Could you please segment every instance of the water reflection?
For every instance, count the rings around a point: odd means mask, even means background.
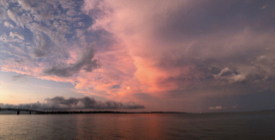
[[[135,115],[129,114],[107,114],[103,115],[99,114],[96,114],[91,116],[89,115],[78,115],[77,122],[77,130],[78,134],[77,139],[106,139],[110,138],[119,139],[125,139],[148,138],[152,139],[156,138],[160,138],[161,132],[159,129],[161,129],[159,120],[157,115],[147,115],[139,114]]]

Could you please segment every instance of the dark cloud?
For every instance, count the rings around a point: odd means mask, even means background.
[[[110,88],[113,89],[120,89],[121,88],[120,85],[114,85]]]
[[[199,0],[197,1],[190,1],[186,7],[185,3],[169,13],[162,23],[156,30],[156,35],[160,37],[165,40],[170,39],[174,40],[177,39],[188,39],[196,37],[202,37],[206,35],[212,34],[214,32],[222,32],[220,31],[230,32],[243,29],[248,26],[256,30],[267,30],[275,27],[270,23],[274,22],[273,17],[274,9],[262,9],[263,5],[267,5],[274,8],[275,2],[271,0],[266,0],[260,1],[256,0],[252,0],[248,2],[245,0],[232,0],[228,1],[210,0]],[[156,22],[160,22],[157,19]]]
[[[86,71],[86,72],[90,72],[94,69],[100,67],[100,65],[97,59],[93,59],[94,55],[94,50],[92,50],[84,53],[82,58],[75,63],[69,66],[61,67],[63,66],[54,66],[48,69],[44,70],[44,73],[48,75],[55,75],[61,77],[67,77],[72,76],[72,75],[77,73],[82,69]]]
[[[157,83],[159,87],[164,87],[172,84],[179,88],[171,91],[178,94],[201,93],[206,89],[211,89],[218,94],[223,93],[223,90],[230,87],[232,94],[238,93],[245,94],[249,93],[252,86],[255,91],[264,88],[271,87],[275,81],[271,78],[275,75],[271,72],[275,70],[274,64],[275,60],[273,54],[275,53],[273,37],[275,36],[272,32],[275,28],[274,24],[275,20],[274,16],[275,10],[274,8],[275,2],[271,0],[265,0],[261,1],[253,0],[232,0],[228,1],[210,0],[200,0],[179,5],[178,9],[174,9],[168,12],[166,16],[159,16],[160,20],[155,20],[154,32],[154,36],[160,45],[157,49],[168,48],[166,47],[175,48],[164,52],[160,60],[156,63],[156,67],[170,73],[175,69],[181,72],[177,75],[173,75],[169,77],[158,79]],[[190,92],[195,90],[197,92]],[[260,81],[265,84],[261,84]]]
[[[49,43],[50,41],[48,37],[42,34],[41,35],[37,35],[36,38],[36,43],[37,47],[36,50],[35,48],[33,52],[36,57],[42,57],[46,55],[49,51],[50,46]]]
[[[13,76],[12,78],[14,81],[17,80],[24,78],[29,75],[15,75],[17,76]]]
[[[63,97],[55,97],[53,98],[47,98],[44,103],[36,102],[38,103],[22,104],[18,105],[0,104],[0,106],[3,108],[16,108],[33,109],[52,110],[59,110],[78,109],[141,109],[146,108],[142,105],[140,105],[133,103],[124,103],[112,101],[108,101],[104,102],[98,101],[93,98],[88,97],[78,98],[72,98],[66,99]]]
[[[34,49],[34,54],[36,57],[40,57],[45,56],[46,53],[41,50],[37,49],[35,51]]]

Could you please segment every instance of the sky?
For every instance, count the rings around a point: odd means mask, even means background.
[[[204,112],[229,111],[247,111],[275,109],[275,54],[275,0],[175,0],[140,0],[136,1],[122,0],[0,0],[0,107],[26,107],[48,109],[114,109],[118,110]]]

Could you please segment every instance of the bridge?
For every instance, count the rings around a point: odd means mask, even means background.
[[[17,108],[1,108],[0,106],[0,111],[16,111],[17,113],[17,115],[19,115],[21,111],[29,112],[30,116],[32,112],[39,113],[43,113],[46,111],[38,110],[29,109],[25,109],[19,108],[21,109]]]

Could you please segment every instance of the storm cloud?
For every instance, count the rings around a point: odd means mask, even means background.
[[[207,82],[213,85],[207,84],[209,88],[214,88],[221,82],[230,86],[236,82],[246,82],[246,84],[254,84],[255,80],[252,75],[257,75],[265,79],[264,77],[272,77],[275,75],[267,71],[273,71],[273,65],[269,65],[275,60],[272,55],[274,52],[274,40],[272,39],[275,35],[269,30],[274,30],[274,25],[269,24],[275,20],[272,14],[274,11],[274,1],[269,0],[261,1],[252,0],[250,1],[228,1],[210,0],[206,1],[202,0],[196,1],[187,0],[183,1],[176,1],[175,4],[168,4],[167,1],[161,1],[159,7],[149,13],[150,8],[141,6],[145,2],[133,2],[129,3],[125,2],[126,7],[118,8],[116,13],[113,14],[108,18],[97,19],[99,24],[93,27],[99,26],[117,35],[129,45],[136,65],[139,69],[136,71],[135,75],[142,84],[148,85],[165,91],[183,89],[189,90],[190,85],[198,85],[197,89],[202,88],[198,84],[205,85]],[[102,2],[111,8],[117,8],[118,4],[107,0]],[[157,5],[158,1],[149,0],[147,5]],[[258,61],[260,57],[264,59],[268,58],[269,64]],[[127,10],[126,6],[135,8]],[[122,18],[118,18],[112,15],[122,16]],[[88,10],[88,6],[91,2],[86,1]],[[102,11],[108,12],[105,7]],[[163,12],[164,8],[170,9]],[[128,19],[126,24],[123,19]],[[111,28],[107,24],[113,24]],[[141,9],[137,14],[137,9]],[[146,73],[145,71],[155,71]],[[141,14],[142,18],[138,19]]]

